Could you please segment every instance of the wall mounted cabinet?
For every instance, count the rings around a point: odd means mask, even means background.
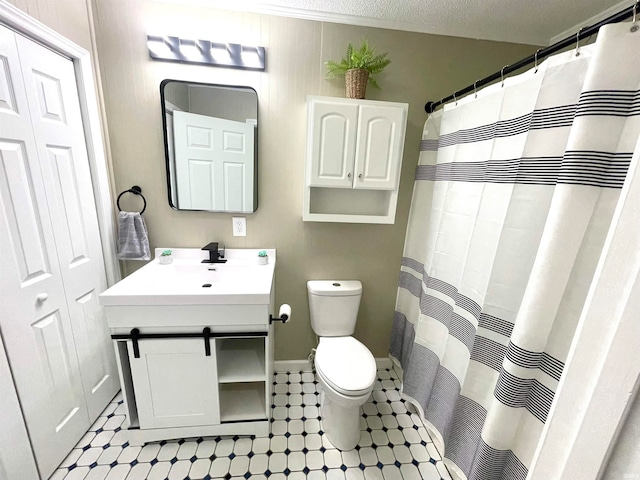
[[[402,160],[408,105],[402,103],[310,96],[307,103],[307,143],[306,174],[303,219],[309,221],[394,224],[400,172]]]

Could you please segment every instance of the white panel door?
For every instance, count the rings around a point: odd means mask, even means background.
[[[311,161],[307,164],[311,170],[308,176],[310,186],[319,187],[352,188],[354,171],[354,159],[356,144],[356,126],[358,114],[358,105],[328,102],[313,100],[311,104],[310,121],[309,125],[311,138]]]
[[[211,425],[220,424],[220,417],[218,399],[215,341],[211,339],[211,356],[205,356],[204,339],[150,339],[139,341],[139,358],[135,358],[132,342],[128,341],[128,350],[139,418],[140,428],[154,428]]]
[[[64,288],[69,311],[88,411],[91,420],[96,419],[120,388],[112,346],[105,315],[98,301],[98,294],[107,288],[105,268],[86,146],[73,65],[71,61],[17,34],[16,37],[34,134],[51,217]]]
[[[33,134],[14,33],[0,26],[0,96],[0,248],[3,253],[0,258],[0,328],[39,470],[44,478],[50,474],[90,426],[74,344],[71,322],[58,261],[53,227],[49,214],[47,194]]]
[[[398,188],[401,161],[404,137],[405,112],[404,107],[361,105],[359,113],[358,128],[358,136],[356,152],[355,169],[357,173],[354,183],[354,188],[369,189],[394,190]]]
[[[251,211],[253,207],[253,191],[251,186],[254,175],[254,125],[186,112],[174,111],[174,139],[176,170],[176,179],[178,194],[178,209],[228,211]]]
[[[9,368],[8,359],[2,342],[0,342],[0,425],[2,425],[2,433],[0,437],[0,479],[4,480],[17,479],[38,479],[38,474],[35,461],[29,440],[12,374]]]

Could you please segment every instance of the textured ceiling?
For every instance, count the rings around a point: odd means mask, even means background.
[[[580,27],[591,24],[632,5],[634,0],[623,2],[619,0],[233,0],[160,0],[197,4],[226,9],[250,11],[303,18],[394,29],[481,39],[540,45],[547,45],[560,38],[567,36]]]

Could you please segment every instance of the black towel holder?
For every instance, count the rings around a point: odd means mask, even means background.
[[[132,193],[141,197],[144,203],[142,210],[141,209],[140,214],[143,214],[145,210],[147,205],[145,197],[142,194],[142,190],[139,186],[135,185],[129,189],[122,192],[121,192],[117,198],[117,204],[119,211],[123,211],[122,210],[119,204],[120,198],[126,193]]]

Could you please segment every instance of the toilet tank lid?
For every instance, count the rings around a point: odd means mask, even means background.
[[[360,295],[362,292],[362,285],[360,281],[356,280],[348,280],[344,281],[340,280],[317,280],[313,281],[308,281],[307,284],[309,293],[320,296],[349,296]]]

